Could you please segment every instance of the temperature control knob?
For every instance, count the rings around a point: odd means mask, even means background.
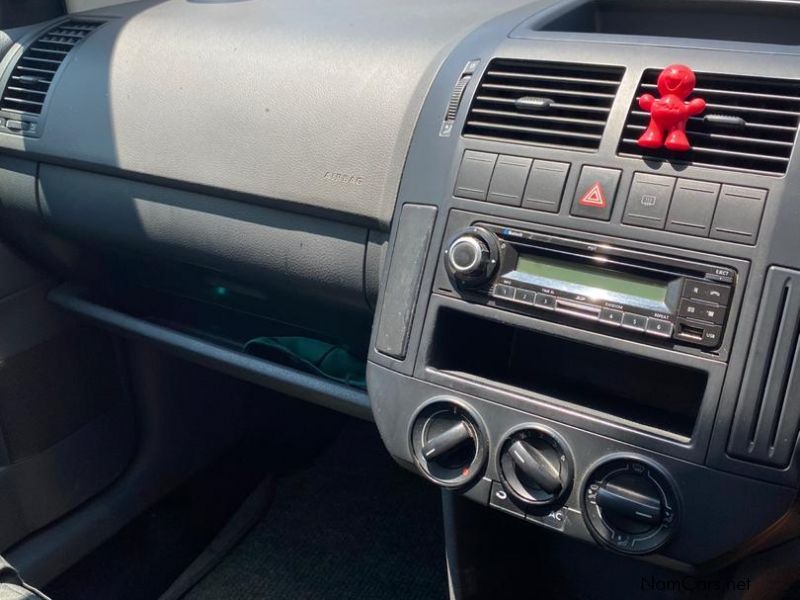
[[[450,488],[461,487],[479,475],[487,456],[486,439],[482,425],[478,417],[461,400],[446,398],[438,398],[423,407],[412,421],[411,434],[411,446],[416,464],[426,477],[437,484]]]
[[[632,554],[643,554],[652,552],[666,543],[674,530],[677,510],[677,500],[671,481],[661,469],[650,463],[638,458],[617,458],[604,463],[595,470],[589,478],[583,495],[584,513],[591,531],[600,542],[621,552]]]
[[[555,433],[540,427],[531,426],[517,430],[507,437],[501,448],[499,459],[499,471],[505,488],[517,502],[527,506],[529,510],[536,507],[546,507],[561,502],[569,492],[573,478],[573,465],[565,444]]]
[[[491,232],[479,227],[472,227],[457,234],[446,246],[444,254],[446,268],[449,275],[456,285],[470,287],[475,287],[488,283],[497,268],[499,252],[497,239]]]

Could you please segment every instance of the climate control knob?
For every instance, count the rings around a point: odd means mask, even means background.
[[[497,268],[499,252],[497,239],[491,232],[480,227],[472,227],[457,234],[446,246],[444,253],[446,269],[450,277],[457,286],[476,287],[484,284],[489,281]]]
[[[573,479],[573,465],[565,444],[554,432],[534,425],[513,431],[502,444],[499,456],[499,471],[503,485],[515,501],[524,505],[530,510],[539,507],[549,507],[562,501],[569,493]]]
[[[583,496],[584,514],[590,529],[597,540],[616,550],[629,554],[643,554],[655,551],[667,542],[675,529],[677,510],[677,500],[672,483],[664,472],[653,464],[638,458],[623,457],[607,461],[595,469],[588,479]]]
[[[474,412],[458,399],[438,398],[422,407],[411,423],[411,448],[416,464],[425,476],[432,481],[447,488],[457,488],[465,485],[480,474],[487,456],[486,437],[480,420]]]

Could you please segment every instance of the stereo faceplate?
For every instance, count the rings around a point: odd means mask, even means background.
[[[610,331],[616,329],[654,343],[672,341],[713,349],[720,345],[737,276],[733,267],[686,260],[614,246],[482,222],[457,232],[443,252],[446,269],[457,291],[467,300],[484,302],[488,298],[492,298],[498,307],[542,316],[548,313],[576,323],[595,322]],[[498,251],[486,252],[486,268],[479,279],[465,280],[462,273],[453,267],[453,246],[475,238],[475,247],[493,247]]]

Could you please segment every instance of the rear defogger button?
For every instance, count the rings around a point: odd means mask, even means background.
[[[623,219],[624,224],[657,229],[664,229],[670,202],[675,184],[675,178],[641,173],[636,173],[634,176]]]

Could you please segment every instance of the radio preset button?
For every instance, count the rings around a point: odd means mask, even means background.
[[[492,294],[494,297],[502,299],[511,300],[514,298],[515,290],[512,286],[501,284],[496,284],[493,289]]]
[[[699,300],[703,300],[719,304],[726,305],[730,298],[730,294],[731,290],[730,286],[701,281],[685,280],[683,291],[683,296]]]
[[[555,306],[556,298],[553,296],[541,293],[537,293],[535,297],[534,304],[536,307],[547,310],[554,310]]]
[[[621,326],[624,313],[620,310],[619,310],[605,308],[601,310],[599,318],[600,321],[609,325],[616,326]]]
[[[514,298],[515,301],[525,304],[534,305],[536,293],[530,290],[520,289],[522,288],[516,288]]]
[[[622,327],[626,329],[637,331],[645,331],[647,319],[645,316],[633,313],[624,313],[622,320]]]
[[[687,299],[682,299],[679,308],[679,315],[682,316],[709,322],[719,325],[723,323],[725,317],[726,309],[718,305],[708,304]]]
[[[665,337],[671,337],[673,329],[673,324],[669,321],[652,318],[647,318],[646,332],[651,335]]]

